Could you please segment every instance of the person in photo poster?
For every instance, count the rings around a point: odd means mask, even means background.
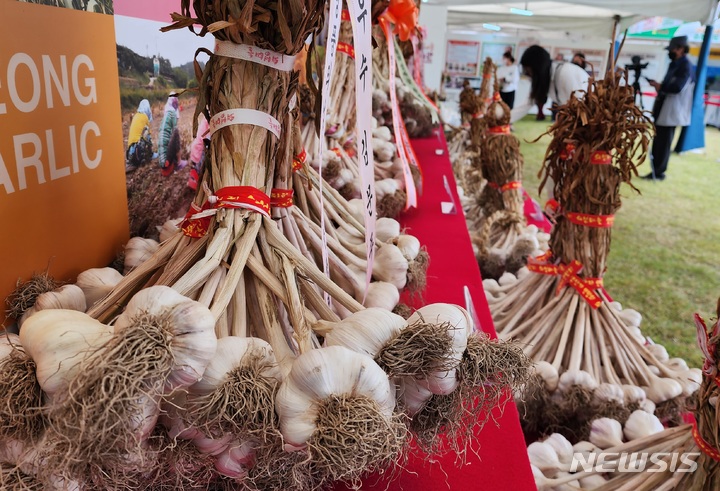
[[[178,129],[179,109],[178,95],[173,92],[169,96],[164,109],[163,119],[161,124],[158,145],[158,163],[161,168],[161,172],[164,177],[170,176],[174,172],[183,168],[188,162],[179,160],[181,148],[180,134]]]
[[[143,99],[140,103],[136,112],[133,116],[130,126],[128,136],[128,147],[126,153],[125,167],[126,173],[134,172],[138,167],[146,164],[159,155],[152,152],[152,140],[150,132],[150,123],[152,120],[152,112],[150,104],[147,99]]]
[[[515,59],[510,51],[506,51],[503,55],[503,64],[497,68],[496,76],[497,76],[501,84],[500,95],[503,101],[507,104],[510,109],[514,108],[515,94],[520,78],[519,68],[515,63]]]
[[[662,83],[649,79],[648,82],[657,92],[653,110],[656,132],[651,151],[651,163],[652,171],[641,178],[656,181],[661,181],[665,179],[676,126],[689,126],[692,110],[692,101],[695,78],[692,66],[687,56],[689,49],[687,36],[679,36],[672,38],[666,49],[671,62]]]

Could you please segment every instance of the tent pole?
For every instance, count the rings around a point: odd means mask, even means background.
[[[704,98],[707,73],[707,65],[709,57],[714,22],[718,14],[718,5],[717,3],[712,16],[706,26],[703,41],[699,52],[696,70],[696,83],[693,96],[692,112],[690,125],[682,128],[675,150],[676,153],[705,148],[705,105]]]

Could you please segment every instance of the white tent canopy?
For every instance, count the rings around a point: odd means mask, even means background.
[[[694,21],[709,22],[713,15],[717,0],[588,0],[509,2],[501,0],[429,0],[433,3],[448,6],[448,26],[452,29],[477,29],[484,23],[496,24],[508,29],[536,30],[575,33],[580,33],[587,36],[607,38],[611,38],[615,17],[620,16],[620,28],[623,29],[644,18],[656,16],[667,17],[690,22]],[[532,11],[532,16],[515,15],[511,12],[512,8]]]

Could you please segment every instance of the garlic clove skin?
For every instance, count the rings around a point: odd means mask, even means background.
[[[348,201],[348,205],[349,210],[354,218],[360,223],[364,223],[364,219],[365,207],[361,199],[354,198]]]
[[[669,368],[673,370],[680,371],[684,371],[689,369],[687,363],[684,359],[680,358],[671,358],[664,364]]]
[[[682,394],[684,397],[688,397],[698,390],[703,380],[703,375],[702,370],[697,368],[693,368],[682,372],[679,377],[683,390]]]
[[[398,247],[392,244],[385,244],[377,249],[373,266],[373,276],[378,280],[388,282],[392,284],[399,290],[403,289],[406,285],[409,265],[402,252]]]
[[[624,309],[622,309],[622,305],[620,302],[614,301],[607,304],[616,312],[620,312]]]
[[[73,310],[83,312],[87,311],[87,304],[82,290],[77,285],[68,284],[51,291],[40,294],[36,299],[34,305],[24,313],[22,317],[17,321],[20,328],[29,317],[35,313],[43,310],[54,309],[60,309]]]
[[[530,444],[527,448],[528,455],[530,463],[536,467],[546,476],[550,476],[555,474],[563,467],[558,458],[557,454],[552,446],[542,442],[535,442]]]
[[[595,390],[598,386],[597,381],[588,372],[581,370],[576,371],[568,370],[559,376],[558,390],[563,393],[567,393],[573,386],[578,386],[591,391]]]
[[[656,407],[655,403],[649,399],[644,399],[646,400],[641,401],[639,405],[639,408],[644,411],[650,414],[654,414]]]
[[[200,452],[207,455],[217,456],[226,451],[233,439],[233,435],[228,434],[220,438],[209,438],[202,434],[199,436],[192,439],[193,444],[197,447]]]
[[[666,349],[663,345],[657,344],[652,344],[646,347],[653,355],[659,362],[664,363],[668,361],[669,357],[668,353]]]
[[[365,354],[375,358],[382,348],[391,340],[400,334],[407,324],[402,317],[387,310],[378,308],[369,308],[352,314],[336,324],[325,336],[325,346],[342,346],[355,352]]]
[[[355,352],[340,346],[330,346],[306,352],[295,359],[289,374],[283,381],[276,397],[276,411],[280,420],[280,430],[287,443],[296,446],[304,446],[317,429],[315,422],[318,415],[319,403],[331,396],[364,396],[375,400],[381,413],[389,419],[392,415],[395,405],[395,389],[384,372],[369,356]]]
[[[394,219],[386,217],[377,218],[376,225],[376,238],[381,242],[391,242],[395,239],[400,236],[401,231],[401,227],[398,221]]]
[[[540,361],[535,363],[534,367],[537,374],[541,376],[545,384],[546,389],[551,393],[555,391],[558,387],[559,381],[559,376],[558,371],[553,365],[548,362],[544,361]]]
[[[598,447],[603,450],[620,445],[624,442],[622,441],[623,433],[622,426],[617,420],[609,418],[600,418],[593,421],[592,420],[589,441]]]
[[[408,415],[412,417],[422,410],[428,400],[432,397],[433,393],[421,385],[418,380],[410,377],[404,377],[399,381],[398,394],[399,398],[401,399]]]
[[[400,294],[397,288],[393,285],[389,283],[380,281],[370,282],[365,298],[364,306],[368,308],[379,308],[391,311],[396,307],[400,300]]]
[[[205,395],[210,394],[225,383],[232,372],[242,366],[247,357],[251,357],[257,361],[258,366],[264,367],[259,375],[269,378],[274,378],[279,382],[283,379],[271,345],[262,339],[253,337],[245,338],[233,336],[228,336],[217,340],[217,350],[205,370],[201,379],[191,386],[188,390],[191,394]]]
[[[126,275],[131,271],[150,258],[159,248],[159,243],[152,239],[148,239],[140,237],[133,237],[128,242],[125,248],[124,271],[122,272]]]
[[[616,313],[616,314],[627,326],[636,327],[640,327],[642,320],[642,315],[636,310],[630,308],[626,308]]]
[[[581,488],[590,490],[597,488],[606,484],[608,479],[599,474],[592,474],[585,477],[580,477],[579,483]]]
[[[427,322],[437,324],[447,323],[449,327],[448,332],[452,336],[453,344],[453,356],[458,362],[461,360],[467,346],[467,339],[474,329],[473,321],[468,312],[463,308],[457,305],[442,303],[437,303],[424,306],[417,310],[407,319],[407,323],[411,325],[416,322]]]
[[[642,387],[646,394],[648,399],[652,400],[656,404],[678,397],[683,393],[683,387],[678,381],[668,378],[656,378],[651,381],[651,385],[647,387]]]
[[[405,258],[408,262],[414,260],[418,255],[420,251],[421,246],[420,242],[416,237],[406,234],[402,234],[395,240],[395,244],[400,250]]]
[[[247,474],[247,466],[251,464],[254,453],[252,445],[248,442],[241,444],[235,440],[221,453],[216,457],[215,468],[221,475],[234,479],[243,479]]]
[[[167,286],[153,286],[139,291],[131,298],[122,314],[115,321],[115,330],[119,331],[132,325],[138,315],[148,315],[167,323],[167,328],[172,334],[171,346],[174,357],[174,366],[165,383],[166,392],[181,387],[187,387],[197,382],[202,377],[206,367],[215,354],[217,347],[217,338],[215,334],[215,319],[209,309],[198,302],[191,300]]]
[[[165,241],[173,236],[180,231],[179,226],[183,219],[181,217],[180,219],[167,220],[163,224],[159,229],[159,239],[161,243]]]
[[[632,385],[626,385],[621,385],[624,395],[624,400],[626,405],[637,403],[639,404],[646,400],[646,395],[644,390],[639,387]]]
[[[112,291],[115,286],[122,281],[123,277],[118,271],[113,268],[108,267],[104,268],[95,268],[84,271],[79,274],[76,281],[76,285],[83,291],[88,308]]]
[[[605,383],[601,383],[595,390],[593,394],[597,400],[605,402],[612,402],[623,405],[625,401],[625,394],[622,387],[615,384]]]
[[[51,309],[38,312],[27,319],[20,331],[20,341],[27,354],[33,359],[36,365],[36,375],[41,388],[50,398],[60,390],[66,387],[68,382],[76,375],[80,363],[112,338],[113,328],[102,323],[82,312],[59,309]]]
[[[635,410],[629,417],[625,423],[623,433],[627,441],[630,441],[664,431],[664,426],[656,416],[641,410]]]
[[[543,442],[547,445],[550,445],[555,451],[561,464],[570,465],[573,458],[573,445],[561,434],[557,433],[553,433]]]
[[[501,286],[506,286],[511,285],[517,282],[517,277],[513,274],[509,272],[504,272],[500,278],[499,277],[498,284]]]

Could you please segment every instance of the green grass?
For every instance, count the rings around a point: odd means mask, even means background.
[[[656,183],[639,179],[633,181],[642,194],[637,194],[627,186],[622,189],[623,204],[617,215],[613,231],[611,251],[605,281],[608,292],[625,307],[635,308],[643,315],[642,331],[656,342],[664,345],[672,356],[683,357],[691,365],[700,366],[702,358],[697,347],[693,313],[699,312],[707,319],[714,316],[717,299],[720,295],[720,181],[720,131],[709,126],[706,130],[706,148],[704,154],[671,154],[666,181]],[[545,195],[538,199],[539,173],[549,137],[543,137],[538,143],[529,143],[545,131],[549,125],[529,117],[513,125],[520,140],[525,161],[524,184],[529,193],[543,204]],[[638,168],[640,176],[650,172],[649,161]]]

